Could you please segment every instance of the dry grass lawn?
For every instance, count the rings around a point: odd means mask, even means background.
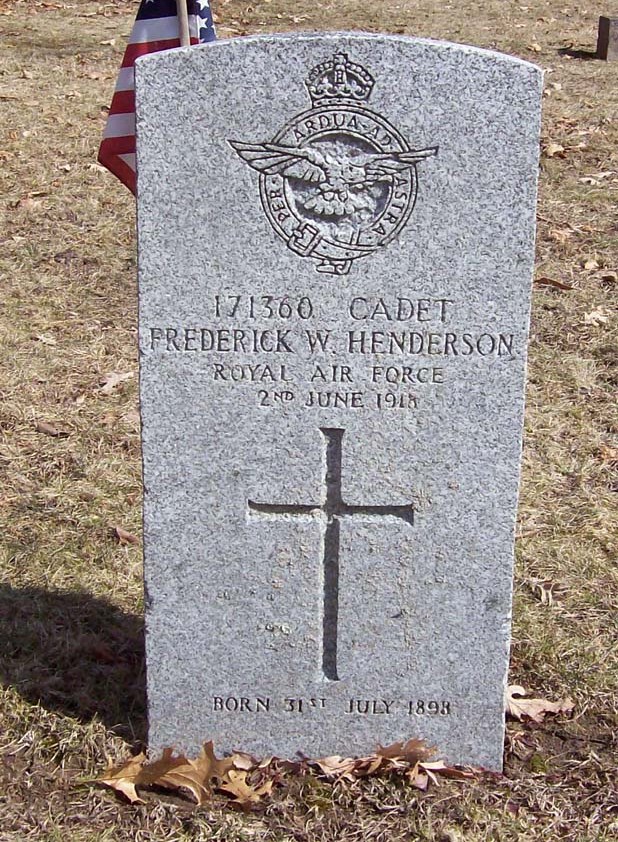
[[[123,758],[145,738],[140,545],[117,541],[115,526],[140,536],[140,458],[137,393],[134,209],[132,196],[94,162],[106,109],[137,2],[0,0],[0,275],[3,291],[0,307],[0,840],[62,842],[225,840],[279,842],[432,840],[438,842],[565,840],[605,842],[618,838],[615,735],[618,724],[617,559],[618,444],[617,371],[618,225],[618,65],[593,60],[598,9],[581,10],[570,0],[459,2],[318,2],[218,0],[222,35],[297,29],[364,29],[448,39],[501,50],[538,63],[547,71],[536,278],[558,281],[569,289],[535,284],[523,484],[518,535],[512,680],[552,699],[570,695],[577,705],[574,717],[536,725],[510,724],[503,778],[467,783],[447,782],[422,794],[390,779],[332,786],[314,778],[292,778],[251,814],[233,812],[220,797],[199,811],[177,798],[156,799],[135,808],[84,781],[103,771],[107,757]],[[127,375],[111,389],[109,374]]]

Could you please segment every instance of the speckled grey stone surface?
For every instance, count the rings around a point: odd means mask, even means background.
[[[448,43],[360,34],[252,37],[152,55],[137,64],[141,398],[144,471],[148,689],[151,751],[170,745],[191,750],[210,738],[220,750],[242,749],[261,755],[359,754],[413,735],[436,745],[450,761],[502,767],[503,701],[510,637],[513,541],[519,479],[527,332],[533,256],[541,81],[540,69],[510,57]]]

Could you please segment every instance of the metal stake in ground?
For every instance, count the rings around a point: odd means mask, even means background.
[[[349,518],[362,517],[367,521],[388,516],[403,520],[411,526],[414,522],[414,505],[397,505],[379,506],[375,505],[357,506],[348,505],[342,500],[342,443],[345,430],[334,428],[319,428],[325,443],[324,493],[321,504],[276,504],[248,501],[250,515],[255,512],[270,518],[274,515],[294,516],[306,519],[319,519],[322,524],[322,548],[324,585],[322,635],[322,670],[325,677],[333,681],[339,681],[337,666],[337,638],[339,589],[340,521]]]

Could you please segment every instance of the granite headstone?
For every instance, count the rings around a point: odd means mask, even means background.
[[[526,61],[461,45],[358,33],[252,37],[156,54],[137,62],[139,277],[148,693],[151,751],[170,745],[193,751],[207,738],[221,750],[243,749],[259,755],[356,755],[413,735],[437,746],[450,761],[501,768],[510,629],[514,528],[518,493],[539,138],[541,72]]]

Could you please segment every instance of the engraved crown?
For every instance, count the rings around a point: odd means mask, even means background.
[[[370,73],[360,65],[349,61],[347,54],[343,53],[334,53],[333,58],[318,65],[312,70],[305,83],[314,106],[339,103],[364,103],[368,101],[374,85],[374,80]]]

